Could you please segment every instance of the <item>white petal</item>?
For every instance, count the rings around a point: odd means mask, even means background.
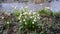
[[[34,22],[31,23],[34,24]]]

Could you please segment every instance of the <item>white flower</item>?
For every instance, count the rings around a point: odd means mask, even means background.
[[[33,18],[31,15],[30,18]]]
[[[25,24],[27,24],[26,21]]]
[[[21,17],[23,15],[21,14],[18,16]]]
[[[31,15],[31,12],[29,12],[29,15]]]
[[[36,18],[34,18],[34,23],[36,20]]]
[[[22,20],[25,21],[25,19]]]
[[[7,22],[8,25],[10,22]]]
[[[21,22],[20,20],[19,22]]]
[[[22,14],[27,14],[27,12],[26,12]]]
[[[21,14],[20,14],[21,16],[23,15]]]
[[[31,23],[34,24],[34,22]]]
[[[24,17],[27,18],[27,16]]]
[[[36,14],[36,12],[33,12],[33,14]]]
[[[4,19],[4,17],[1,18]]]
[[[36,19],[33,20],[36,21]]]
[[[40,17],[36,17],[39,19],[40,19]]]
[[[33,18],[36,19],[36,18],[37,17]]]
[[[36,15],[39,16],[39,14]]]
[[[22,15],[22,14],[17,18],[20,19]]]

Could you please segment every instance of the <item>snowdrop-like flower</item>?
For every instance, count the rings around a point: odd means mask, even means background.
[[[33,18],[31,15],[30,18]]]
[[[22,15],[19,15],[20,18]]]
[[[8,25],[10,22],[7,22]]]
[[[28,13],[26,12],[22,14],[24,14],[24,15]]]
[[[36,20],[37,19],[34,19],[34,23]]]
[[[20,21],[21,17],[21,16],[19,16],[18,18]]]
[[[21,22],[20,20],[19,22]]]
[[[27,24],[26,21],[25,24]]]
[[[22,20],[25,21],[25,19]]]
[[[24,17],[27,18],[27,16]]]
[[[34,22],[31,23],[34,24]]]
[[[39,19],[40,19],[40,17],[36,17]]]
[[[29,12],[29,15],[31,15],[31,12]]]
[[[23,15],[21,14],[18,16],[21,17]]]
[[[4,17],[1,18],[4,19]]]
[[[37,17],[33,18],[36,19],[36,18]]]
[[[39,14],[36,15],[39,16]]]
[[[33,12],[33,14],[36,14],[36,12]]]

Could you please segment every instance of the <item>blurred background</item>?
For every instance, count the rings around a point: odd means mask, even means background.
[[[16,7],[18,9],[22,7],[28,7],[29,9],[36,10],[47,7],[51,7],[49,8],[54,12],[55,12],[59,11],[60,7],[60,0],[0,0],[0,11],[4,10],[2,11],[12,12],[11,9],[12,11],[13,7]]]

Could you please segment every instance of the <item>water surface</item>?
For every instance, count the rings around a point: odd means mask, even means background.
[[[1,7],[0,8],[3,8],[1,9],[8,12],[12,12],[11,9],[12,11],[13,7],[17,7],[15,8],[20,9],[22,7],[28,6],[29,9],[33,10],[37,10],[42,8],[43,7],[39,4],[30,4],[18,3],[2,3],[1,5],[3,6]],[[50,6],[52,11],[54,12],[58,12],[60,9],[60,1],[53,1],[55,2],[47,3],[42,4],[45,6],[49,5]]]

